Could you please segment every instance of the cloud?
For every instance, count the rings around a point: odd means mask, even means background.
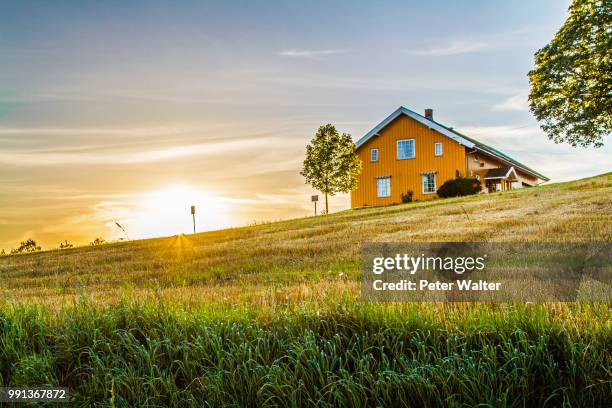
[[[340,54],[348,52],[348,50],[344,49],[333,49],[311,50],[304,50],[290,49],[277,52],[278,55],[287,57],[302,58],[308,58],[313,59],[326,56]]]
[[[224,142],[187,144],[180,146],[146,149],[136,151],[112,152],[90,151],[76,151],[52,152],[25,150],[0,152],[0,163],[16,165],[46,165],[69,164],[123,164],[146,163],[196,156],[209,156],[239,151],[239,149],[253,149],[257,147],[264,148],[271,145],[280,143],[277,138],[270,138],[263,137],[257,138]]]
[[[528,95],[527,91],[521,91],[513,95],[512,95],[503,101],[493,106],[490,110],[497,111],[527,111],[529,108],[528,99]]]
[[[518,141],[522,139],[531,139],[531,142],[534,142],[533,137],[541,137],[545,145],[548,144],[548,140],[539,128],[535,125],[520,125],[516,126],[508,125],[499,125],[497,126],[468,126],[460,128],[460,132],[478,139],[486,143],[490,142],[493,143],[497,142],[510,143]]]
[[[145,136],[175,134],[180,131],[185,130],[171,127],[165,128],[139,128],[135,129],[115,128],[57,128],[51,127],[47,128],[7,127],[0,127],[0,135],[41,135],[45,136],[49,135],[54,136],[59,134],[64,135],[84,135],[125,136]]]
[[[423,49],[418,49],[410,51],[413,54],[418,55],[439,57],[440,56],[446,56],[464,54],[479,52],[485,50],[489,47],[489,43],[475,40],[452,40],[452,41],[443,46],[425,48]]]
[[[438,57],[466,54],[470,54],[480,52],[497,51],[515,47],[519,44],[524,45],[526,42],[533,41],[532,29],[527,28],[520,28],[515,30],[488,34],[480,38],[470,37],[472,38],[456,38],[440,39],[426,48],[408,50],[409,52],[416,55]]]
[[[276,157],[279,149],[290,151],[300,151],[303,141],[292,126],[279,125],[272,129],[253,131],[242,126],[203,125],[205,126],[180,126],[133,128],[6,128],[0,127],[0,165],[38,166],[47,165],[76,164],[90,165],[152,163],[192,157],[206,157],[217,158],[226,153],[230,157],[244,156],[253,150],[265,155],[271,145],[277,146]],[[285,162],[276,158],[267,163],[268,168],[276,168]],[[250,175],[252,169],[246,169]]]

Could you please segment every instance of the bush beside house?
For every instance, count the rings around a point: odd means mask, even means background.
[[[481,185],[480,181],[472,178],[464,178],[459,178],[448,180],[441,186],[437,189],[437,195],[442,198],[455,197],[461,196],[472,195],[477,193],[481,191]]]

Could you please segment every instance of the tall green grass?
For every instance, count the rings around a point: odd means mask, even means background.
[[[44,307],[16,307],[0,311],[0,385],[69,386],[76,406],[296,406],[494,406],[605,406],[611,394],[612,341],[608,305],[436,305],[398,304],[382,305],[337,303],[321,310],[299,308],[271,313],[266,309],[216,310],[209,308],[189,311],[150,302],[103,307],[80,303],[57,314]]]

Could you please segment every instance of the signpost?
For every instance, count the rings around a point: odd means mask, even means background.
[[[192,205],[191,208],[191,212],[193,220],[193,232],[195,235],[196,231],[195,214],[195,205]]]
[[[317,215],[317,209],[318,195],[312,195],[311,197],[311,201],[314,202],[314,206],[315,216]]]

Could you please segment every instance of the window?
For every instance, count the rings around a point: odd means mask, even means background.
[[[423,193],[426,194],[431,194],[436,192],[436,174],[434,173],[427,173],[422,175],[422,185]]]
[[[408,139],[404,140],[397,140],[397,159],[410,159],[415,158],[415,152],[414,139]]]
[[[377,162],[378,160],[378,150],[377,148],[373,148],[372,150],[371,148],[371,162]]]
[[[385,176],[387,177],[377,177],[377,197],[390,197],[391,193],[390,192],[390,176]]]
[[[435,144],[435,156],[441,156],[443,153],[442,147],[442,143],[440,142],[436,143]]]

